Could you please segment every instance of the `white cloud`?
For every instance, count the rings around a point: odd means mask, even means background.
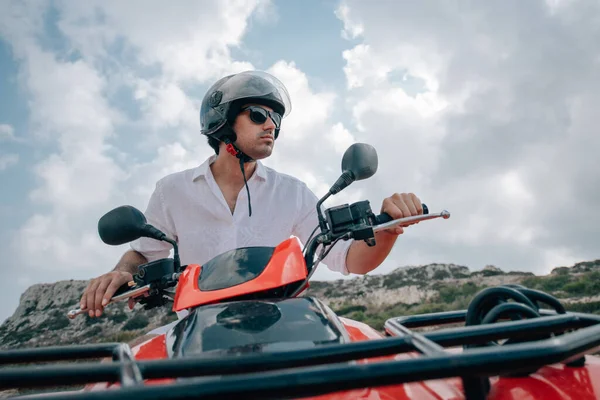
[[[329,92],[316,93],[310,88],[308,77],[301,71],[296,66],[294,62],[280,61],[267,70],[280,79],[287,89],[290,95],[292,102],[292,112],[284,120],[284,124],[282,130],[282,135],[285,135],[285,142],[294,142],[294,146],[307,142],[324,135],[323,130],[329,116],[332,111],[336,97],[335,93]]]
[[[374,89],[368,94],[357,99],[353,108],[353,113],[355,124],[363,140],[374,145],[379,154],[380,164],[376,179],[380,182],[388,182],[384,188],[380,186],[377,192],[389,192],[385,195],[391,195],[394,191],[411,191],[415,192],[424,190],[425,180],[436,167],[441,149],[440,144],[445,132],[438,124],[437,116],[434,109],[423,111],[419,98],[413,98],[409,96],[400,88],[389,88],[387,89]]]
[[[364,33],[364,28],[361,23],[359,23],[351,19],[349,13],[349,7],[344,4],[340,4],[338,8],[335,10],[335,14],[338,18],[342,20],[344,24],[344,28],[341,33],[341,36],[345,39],[352,39],[356,38],[360,36]]]
[[[225,0],[216,2],[206,2],[184,1],[171,4],[157,1],[143,2],[94,1],[83,5],[62,2],[63,18],[60,23],[61,30],[68,36],[76,48],[80,49],[87,55],[101,61],[111,59],[109,45],[120,39],[125,39],[124,48],[136,57],[128,67],[137,67],[136,63],[149,67],[158,66],[161,70],[161,76],[168,81],[208,81],[235,70],[246,69],[250,65],[230,59],[229,46],[238,46],[247,27],[247,20],[255,10],[268,6],[271,2],[263,0]]]
[[[69,270],[74,276],[83,277],[96,273],[100,269],[111,269],[117,259],[115,249],[108,249],[99,240],[96,229],[96,222],[105,207],[116,194],[115,190],[124,173],[107,154],[108,140],[115,135],[114,127],[119,120],[118,113],[111,109],[104,97],[105,79],[85,61],[67,62],[58,61],[54,55],[32,45],[20,50],[24,53],[23,66],[23,77],[31,96],[31,124],[33,134],[49,142],[56,143],[58,150],[32,167],[39,183],[29,196],[39,210],[29,218],[14,238],[13,245],[17,252],[23,274],[37,273],[40,279],[50,279],[46,268],[51,264],[53,272],[64,273]]]
[[[561,9],[572,4],[573,0],[545,0],[546,3],[551,13],[555,13],[561,11]]]
[[[344,68],[347,80],[347,88],[352,89],[364,86],[366,81],[371,81],[375,84],[384,82],[388,74],[391,70],[390,66],[382,62],[383,60],[373,56],[372,51],[370,46],[365,44],[359,44],[352,49],[343,51],[343,57],[346,61],[346,65]]]
[[[352,89],[368,85],[381,85],[388,88],[390,83],[387,79],[391,73],[396,72],[422,79],[425,83],[425,89],[432,91],[437,90],[439,83],[438,79],[439,65],[445,62],[443,55],[435,53],[431,54],[415,44],[399,41],[392,43],[388,43],[384,46],[377,43],[358,43],[354,48],[344,51],[342,55],[346,62],[344,69],[347,79],[348,88]]]
[[[26,78],[28,87],[31,93],[31,118],[36,134],[48,140],[56,140],[60,150],[39,163],[34,169],[40,180],[40,185],[30,194],[33,200],[51,205],[55,209],[82,209],[103,203],[112,195],[112,191],[122,172],[112,159],[106,155],[107,140],[114,135],[114,125],[118,120],[117,113],[111,109],[103,95],[105,80],[96,71],[83,61],[68,63],[58,62],[53,55],[32,47],[28,49]]]
[[[310,86],[307,76],[292,63],[280,61],[267,70],[281,80],[289,92],[292,104],[292,112],[283,120],[279,138],[275,144],[275,149],[271,157],[265,160],[265,164],[271,166],[280,171],[314,183],[308,186],[314,189],[323,190],[324,186],[324,179],[328,172],[324,169],[323,161],[327,160],[326,153],[329,148],[322,144],[327,143],[325,139],[332,127],[329,117],[334,105],[335,94],[330,92],[316,92]],[[307,160],[306,155],[310,155],[310,160]]]
[[[144,111],[144,116],[143,120],[153,129],[182,126],[192,131],[198,124],[198,117],[195,110],[200,107],[193,103],[191,98],[184,91],[180,86],[173,82],[152,83],[144,80],[140,80],[137,85],[135,96],[140,103],[140,108]]]
[[[356,140],[352,134],[346,129],[342,123],[337,123],[332,126],[331,131],[329,135],[327,135],[327,139],[332,146],[334,147],[336,152],[342,156],[346,149],[356,142]]]
[[[0,154],[0,171],[6,170],[7,169],[11,166],[17,164],[19,160],[19,155],[17,154]]]
[[[14,140],[14,129],[11,125],[5,124],[0,124],[0,141],[7,140]]]
[[[508,202],[512,208],[522,205],[530,206],[535,204],[535,198],[533,193],[526,186],[521,176],[518,171],[512,170],[513,171],[508,171],[501,176],[499,180],[499,190],[503,197],[504,202]]]
[[[27,255],[27,261],[19,273],[24,276],[34,273],[38,274],[38,279],[44,280],[49,279],[54,280],[61,275],[63,279],[74,278],[90,278],[102,270],[107,271],[113,268],[124,250],[123,246],[117,247],[107,246],[100,241],[97,232],[97,221],[102,214],[98,212],[72,213],[67,210],[59,210],[47,215],[37,214],[30,218],[20,230],[13,245],[21,255]],[[74,222],[75,217],[79,217],[81,222]],[[53,272],[48,275],[48,270]]]
[[[454,214],[449,221],[425,223],[409,230],[391,256],[397,260],[410,260],[421,249],[420,261],[454,261],[471,266],[519,262],[519,268],[539,273],[566,262],[597,257],[593,237],[597,237],[600,221],[592,211],[600,198],[600,190],[592,182],[600,181],[599,169],[593,166],[600,143],[593,118],[592,104],[598,104],[600,75],[594,55],[600,52],[600,42],[589,40],[600,33],[594,19],[600,12],[600,7],[569,1],[533,2],[519,3],[518,7],[487,3],[458,8],[425,2],[405,4],[387,3],[376,8],[354,0],[342,1],[337,14],[346,26],[361,26],[361,42],[344,52],[348,99],[358,133],[376,145],[380,155],[380,170],[368,193],[385,193],[388,187],[415,192],[435,209],[447,208]],[[409,87],[406,77],[422,79],[423,87],[419,90]]]

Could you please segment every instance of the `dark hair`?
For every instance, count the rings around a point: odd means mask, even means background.
[[[210,136],[208,136],[207,139],[209,146],[214,150],[217,155],[219,154],[220,143],[221,143],[220,141]]]

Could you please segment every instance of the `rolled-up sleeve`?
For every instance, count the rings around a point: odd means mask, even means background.
[[[301,189],[298,195],[298,208],[299,212],[293,230],[292,234],[298,237],[305,246],[312,233],[319,224],[316,208],[318,199],[314,193],[303,183]],[[340,273],[344,275],[350,275],[346,263],[346,257],[353,240],[339,240],[333,247],[325,258],[321,262],[327,265],[330,270]],[[319,246],[315,257],[320,253],[321,246]],[[315,235],[319,232],[318,228]]]
[[[145,212],[144,213],[148,223],[160,230],[169,237],[177,241],[177,236],[171,220],[168,215],[164,202],[162,187],[162,180],[159,180],[150,198]],[[159,259],[168,257],[172,249],[171,243],[143,237],[130,243],[130,248],[140,253],[150,262]]]

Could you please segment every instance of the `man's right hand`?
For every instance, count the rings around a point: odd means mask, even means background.
[[[116,270],[97,277],[90,282],[83,294],[80,301],[80,309],[87,310],[90,317],[97,317],[101,316],[103,310],[119,287],[133,280],[133,275],[129,272]],[[132,309],[135,303],[129,298],[129,308]]]

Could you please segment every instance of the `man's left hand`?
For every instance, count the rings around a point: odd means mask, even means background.
[[[390,215],[394,219],[395,219],[419,215],[423,214],[423,209],[421,201],[414,193],[394,193],[392,196],[385,198],[382,204],[381,212],[384,212]],[[396,226],[383,231],[396,235],[404,234],[404,230],[401,226]],[[415,222],[410,224],[411,225],[419,222]]]

